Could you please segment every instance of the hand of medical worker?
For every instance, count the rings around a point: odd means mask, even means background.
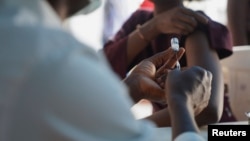
[[[177,101],[184,101],[184,102],[189,109],[190,110],[196,115],[200,113],[208,104],[210,98],[211,92],[212,73],[200,67],[196,66],[194,66],[183,71],[173,70],[169,72],[165,85],[166,97],[168,105],[177,105],[179,104],[175,102]]]
[[[128,86],[131,98],[136,102],[140,101],[142,99],[147,99],[151,101],[161,102],[165,103],[166,99],[165,98],[165,92],[157,82],[156,79],[157,71],[163,67],[169,67],[174,66],[177,61],[175,57],[179,58],[184,54],[185,50],[186,49],[182,48],[181,47],[179,51],[175,51],[170,48],[165,51],[159,53],[149,58],[142,61],[131,70],[128,75],[124,80],[124,81],[127,85]]]

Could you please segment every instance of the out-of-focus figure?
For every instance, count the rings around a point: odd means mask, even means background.
[[[114,0],[105,0],[104,7],[104,16],[103,39],[103,43],[105,43],[110,40],[121,27],[122,25],[129,17],[135,10],[137,10],[142,2],[142,0],[120,0],[122,1]]]
[[[228,26],[228,27],[232,34],[233,44],[235,46],[245,45],[249,45],[250,43],[250,14],[249,16],[250,10],[250,0],[228,0],[227,7]]]

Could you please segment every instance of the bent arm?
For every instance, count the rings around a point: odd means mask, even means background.
[[[114,71],[122,78],[125,78],[128,71],[129,67],[134,59],[149,43],[149,42],[141,38],[141,36],[144,36],[146,40],[151,40],[149,36],[150,35],[152,35],[152,30],[155,30],[151,27],[151,24],[143,24],[146,22],[150,19],[151,13],[139,10],[132,14],[132,15],[124,24],[117,34],[115,35],[114,39],[105,44],[103,50]],[[140,32],[136,27],[140,24],[141,24]]]
[[[223,83],[222,72],[219,58],[215,50],[210,47],[210,45],[206,36],[203,32],[197,31],[187,37],[185,45],[186,46],[186,50],[187,64],[188,67],[195,66],[199,66],[204,68],[211,72],[213,76],[212,83],[211,97],[208,105],[203,112],[199,114],[196,118],[196,122],[197,121],[199,126],[200,126],[212,123],[218,122],[221,117],[223,108]]]

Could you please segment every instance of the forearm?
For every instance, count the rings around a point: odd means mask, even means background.
[[[159,33],[156,28],[154,23],[155,22],[151,20],[147,22],[139,27],[129,35],[128,40],[127,48],[127,52],[128,64],[130,64],[135,57],[150,43],[150,41],[154,39]]]
[[[187,62],[188,66],[196,66],[194,65],[200,66],[210,71],[213,75],[212,84],[211,97],[208,105],[201,114],[199,114],[196,118],[197,121],[200,126],[212,123],[219,121],[220,118],[222,113],[223,107],[223,91],[224,85],[223,83],[222,72],[219,59],[217,54],[214,50],[209,47],[209,45],[208,41],[203,33],[199,32],[192,35],[186,40],[186,45],[185,43],[186,48]]]
[[[223,75],[220,68],[219,64],[214,63],[213,66],[213,68],[204,66],[204,68],[210,71],[213,75],[212,84],[211,95],[207,108],[203,109],[205,110],[199,114],[196,118],[196,120],[199,126],[201,126],[217,122],[219,121],[222,115],[223,110],[224,92],[224,82],[222,77]]]
[[[172,138],[174,139],[179,135],[185,132],[197,132],[199,131],[194,118],[194,112],[191,106],[189,105],[187,105],[180,101],[181,102],[174,102],[171,104],[169,106],[171,116],[172,134]],[[175,101],[179,101],[178,99]]]
[[[170,115],[168,109],[169,108],[165,108],[165,109],[158,111],[147,117],[145,118],[152,121],[159,127],[167,127],[171,126],[171,122]]]

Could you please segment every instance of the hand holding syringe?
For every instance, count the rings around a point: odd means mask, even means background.
[[[179,50],[179,42],[178,38],[172,38],[171,41],[171,48],[176,52],[180,51]],[[177,59],[176,65],[176,69],[179,70],[181,69],[181,67],[178,59],[176,55],[176,61]]]
[[[164,88],[165,82],[167,75],[168,71],[174,69],[176,65],[176,69],[181,70],[181,66],[180,65],[179,60],[183,55],[185,51],[185,49],[179,47],[179,42],[177,38],[172,38],[171,41],[171,47],[170,47],[166,50],[169,52],[168,57],[169,55],[169,60],[162,66],[159,68],[157,68],[157,72],[155,77],[158,84],[163,88]]]

